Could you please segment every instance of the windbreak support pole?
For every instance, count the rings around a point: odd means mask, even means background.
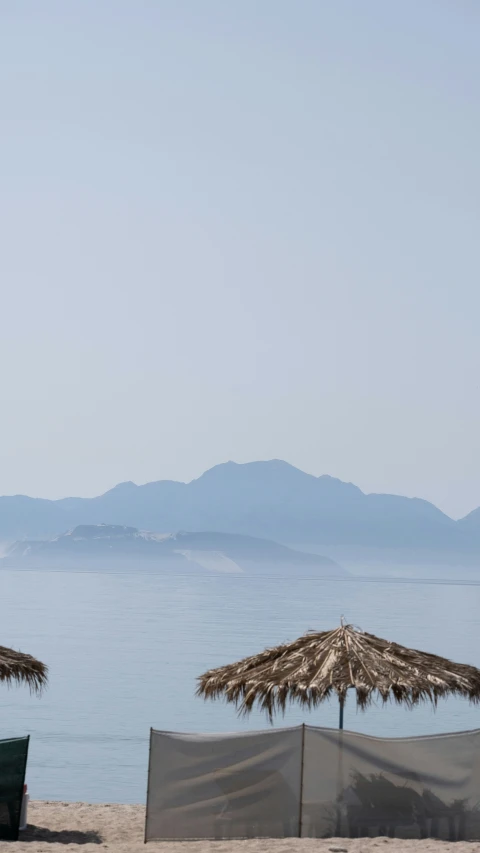
[[[302,727],[301,754],[301,765],[299,807],[298,835],[299,839],[302,837],[303,823],[303,794],[304,772],[304,764],[305,742],[305,724],[303,724]]]
[[[341,832],[343,805],[343,734],[345,697],[341,697],[339,701],[339,725],[338,748],[337,784],[337,813],[335,833],[336,837],[340,837]]]

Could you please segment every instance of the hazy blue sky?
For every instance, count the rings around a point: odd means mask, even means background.
[[[480,140],[480,4],[475,0],[111,0],[0,0],[1,113],[0,267],[2,282],[0,492],[50,496],[99,493],[120,480],[191,479],[219,461],[280,457],[315,474],[330,473],[370,491],[389,491],[426,497],[457,516],[480,504],[479,286]]]

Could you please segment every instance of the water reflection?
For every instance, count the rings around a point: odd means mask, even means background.
[[[20,689],[2,692],[2,717],[4,737],[32,734],[28,779],[30,792],[37,798],[132,802],[144,801],[149,726],[164,730],[219,731],[266,728],[266,720],[255,712],[249,720],[238,720],[233,708],[217,703],[206,703],[194,697],[196,676],[204,670],[254,653],[267,646],[290,640],[307,630],[335,627],[342,615],[361,628],[402,643],[479,666],[478,587],[460,584],[400,582],[353,578],[342,581],[306,578],[257,578],[227,575],[177,577],[148,574],[109,574],[2,571],[0,577],[3,604],[1,644],[28,651],[50,666],[50,688],[40,701]],[[393,736],[475,728],[479,725],[479,711],[460,700],[443,701],[435,714],[428,705],[412,712],[397,707],[374,707],[365,714],[357,714],[353,702],[346,707],[345,726],[350,730]],[[337,725],[338,710],[334,701],[310,715],[293,707],[279,724],[296,725],[304,721],[327,726]]]

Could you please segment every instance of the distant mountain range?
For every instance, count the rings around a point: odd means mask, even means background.
[[[43,539],[79,525],[114,524],[164,532],[179,530],[214,531],[263,538],[308,550],[346,548],[409,549],[419,553],[429,551],[480,555],[480,508],[456,522],[426,500],[383,494],[366,494],[354,485],[328,476],[315,477],[279,460],[244,464],[227,463],[216,466],[188,484],[171,481],[160,481],[138,486],[131,482],[123,483],[96,498],[70,498],[54,501],[30,498],[25,496],[0,497],[0,538],[4,541],[27,538]]]
[[[227,573],[268,574],[294,573],[298,575],[333,576],[346,572],[331,559],[294,550],[267,540],[235,534],[202,532],[196,533],[159,534],[140,530],[133,527],[110,525],[80,525],[71,531],[46,541],[20,541],[11,546],[0,562],[0,566],[24,568],[41,567],[77,567],[87,570],[99,564],[103,570],[118,570],[128,563],[138,571],[174,571],[178,573],[205,571]]]

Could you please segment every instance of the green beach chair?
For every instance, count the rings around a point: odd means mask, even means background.
[[[18,840],[27,761],[29,742],[29,737],[0,740],[0,840]]]

